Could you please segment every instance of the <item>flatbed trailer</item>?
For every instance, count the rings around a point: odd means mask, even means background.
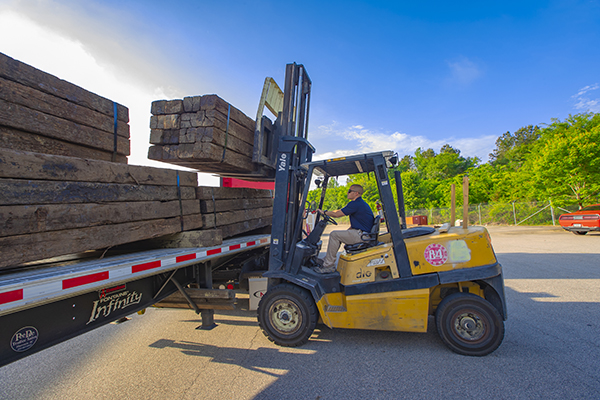
[[[81,334],[145,309],[179,290],[197,313],[202,315],[202,328],[207,329],[214,327],[214,311],[210,309],[201,309],[187,296],[184,287],[193,283],[196,287],[212,289],[212,269],[223,260],[244,254],[250,258],[266,252],[270,243],[270,235],[253,235],[224,241],[220,246],[197,248],[159,249],[136,252],[80,262],[66,262],[42,266],[23,267],[12,270],[0,271],[0,367]]]

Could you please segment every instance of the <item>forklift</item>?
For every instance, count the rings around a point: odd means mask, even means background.
[[[446,224],[437,228],[426,226],[406,228],[400,173],[395,171],[398,208],[395,203],[388,168],[394,168],[398,156],[390,150],[317,161],[312,160],[315,149],[307,140],[311,82],[303,65],[287,64],[282,108],[277,114],[277,119],[263,135],[277,141],[275,167],[275,192],[268,269],[262,276],[268,278],[268,288],[259,303],[257,315],[260,328],[270,340],[281,346],[300,346],[308,341],[318,323],[334,328],[414,332],[427,332],[429,316],[433,316],[442,341],[454,352],[470,356],[484,356],[497,349],[504,338],[504,325],[507,315],[502,268],[495,255],[488,232],[484,227],[457,227]],[[318,213],[314,229],[308,234],[303,228],[307,214],[323,207],[328,182],[333,178],[356,174],[372,174],[376,179],[382,213],[376,214],[372,231],[364,234],[362,243],[346,246],[333,273],[321,274],[314,271],[322,244],[321,237],[327,224],[338,224],[330,217]],[[319,204],[310,204],[307,199],[313,181],[321,193]],[[382,232],[381,215],[384,219],[387,232]]]

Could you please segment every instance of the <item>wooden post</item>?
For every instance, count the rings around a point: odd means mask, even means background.
[[[469,181],[468,176],[465,175],[463,178],[463,221],[462,225],[463,229],[467,229],[468,227],[468,208],[469,204],[468,200],[469,190]]]
[[[451,184],[451,208],[450,225],[453,226],[455,225],[455,184]]]

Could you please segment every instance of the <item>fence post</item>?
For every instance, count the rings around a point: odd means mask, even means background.
[[[480,227],[482,225],[481,212],[481,203],[479,203],[478,206],[479,223]]]
[[[468,203],[469,187],[469,179],[467,175],[463,176],[463,221],[462,225],[463,229],[467,229],[469,220],[468,209],[469,201]]]
[[[450,224],[451,226],[455,226],[455,184],[451,184],[451,205]]]
[[[513,210],[514,224],[516,227],[517,223],[516,218],[515,201],[513,201],[512,204]]]
[[[553,226],[555,226],[555,219],[554,212],[552,204],[551,199],[549,199],[550,208],[552,220]]]

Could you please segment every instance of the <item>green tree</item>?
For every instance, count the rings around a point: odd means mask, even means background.
[[[542,130],[541,135],[528,159],[526,167],[533,183],[532,188],[538,197],[548,197],[563,203],[575,201],[581,208],[589,198],[594,197],[600,190],[600,153],[598,145],[600,141],[600,114],[588,113],[570,115],[566,120],[562,121],[555,119],[552,124]]]
[[[513,135],[508,131],[501,136],[496,141],[496,147],[491,154],[489,154],[491,165],[498,166],[509,165],[512,169],[516,169],[520,168],[530,152],[533,145],[540,138],[540,128],[537,126],[529,125],[519,129]]]

